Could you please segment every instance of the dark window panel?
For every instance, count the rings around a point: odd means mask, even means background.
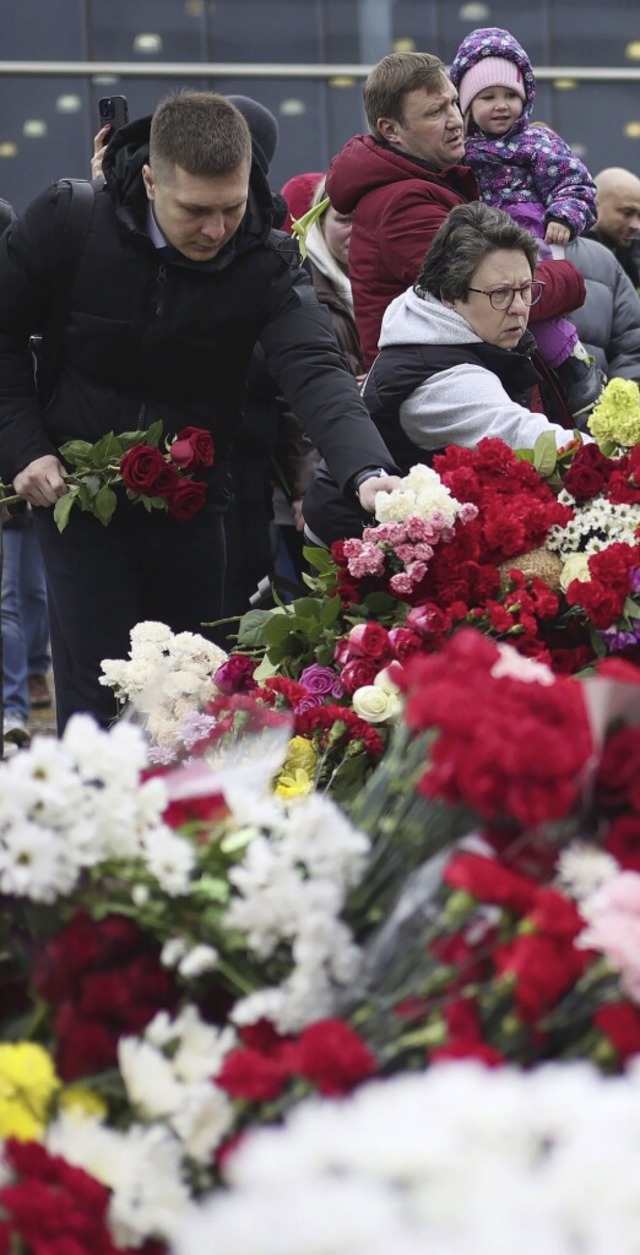
[[[639,27],[638,23],[639,9],[637,0],[607,0],[606,4],[593,3],[585,4],[583,0],[562,0],[561,4],[551,5],[549,27],[550,46],[549,65],[622,67],[630,64],[625,58],[625,49],[628,42],[638,38]],[[636,100],[639,87],[636,83]]]
[[[182,0],[89,0],[92,32],[92,58],[103,61],[110,60],[174,62],[196,62],[208,59],[204,10],[200,16],[193,16]],[[161,35],[162,41],[161,50],[150,55],[134,50],[134,39],[140,33]]]
[[[207,29],[211,61],[218,62],[295,63],[318,63],[323,61],[322,42],[322,5],[319,0],[278,0],[277,4],[263,0],[228,0],[216,3],[208,12]]]
[[[554,95],[554,113],[556,128],[573,147],[581,146],[581,157],[593,175],[607,166],[622,166],[640,175],[640,138],[632,138],[624,134],[625,123],[631,120],[640,120],[638,83],[587,83],[574,90],[555,90]]]
[[[86,6],[83,0],[20,0],[19,4],[10,0],[5,0],[2,9],[2,50],[0,55],[3,60],[56,60],[65,61],[86,58],[88,51],[88,38],[85,24]],[[9,19],[4,11],[10,8],[11,12]]]

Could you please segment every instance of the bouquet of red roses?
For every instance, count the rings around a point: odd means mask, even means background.
[[[190,426],[183,429],[171,440],[165,439],[164,450],[160,447],[163,433],[163,423],[158,421],[148,429],[116,434],[111,431],[94,444],[74,438],[60,447],[60,457],[72,469],[66,477],[67,491],[55,504],[54,517],[59,530],[65,531],[73,505],[92,514],[105,526],[110,522],[117,505],[116,487],[123,486],[129,500],[143,505],[147,510],[158,509],[167,511],[179,521],[188,521],[204,504],[207,488],[206,484],[193,478],[193,473],[214,465],[214,449],[211,434],[207,430]],[[0,506],[5,507],[14,504],[21,499],[18,495],[0,496]],[[5,485],[0,485],[0,493],[7,490]]]

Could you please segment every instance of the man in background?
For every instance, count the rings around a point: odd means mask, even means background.
[[[602,170],[594,179],[597,188],[596,205],[598,215],[596,224],[587,234],[611,250],[636,289],[640,289],[640,178],[627,169],[620,167],[610,167]]]

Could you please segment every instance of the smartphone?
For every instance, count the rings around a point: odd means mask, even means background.
[[[128,102],[126,97],[121,94],[109,97],[101,98],[98,103],[100,123],[100,129],[107,125],[111,127],[111,134],[122,127],[129,121]]]

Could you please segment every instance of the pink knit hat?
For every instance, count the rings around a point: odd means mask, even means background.
[[[474,64],[462,77],[459,84],[459,92],[460,108],[463,115],[467,112],[473,100],[477,94],[488,87],[497,86],[512,88],[525,102],[526,98],[523,76],[515,63],[508,59],[497,57],[486,57]]]

